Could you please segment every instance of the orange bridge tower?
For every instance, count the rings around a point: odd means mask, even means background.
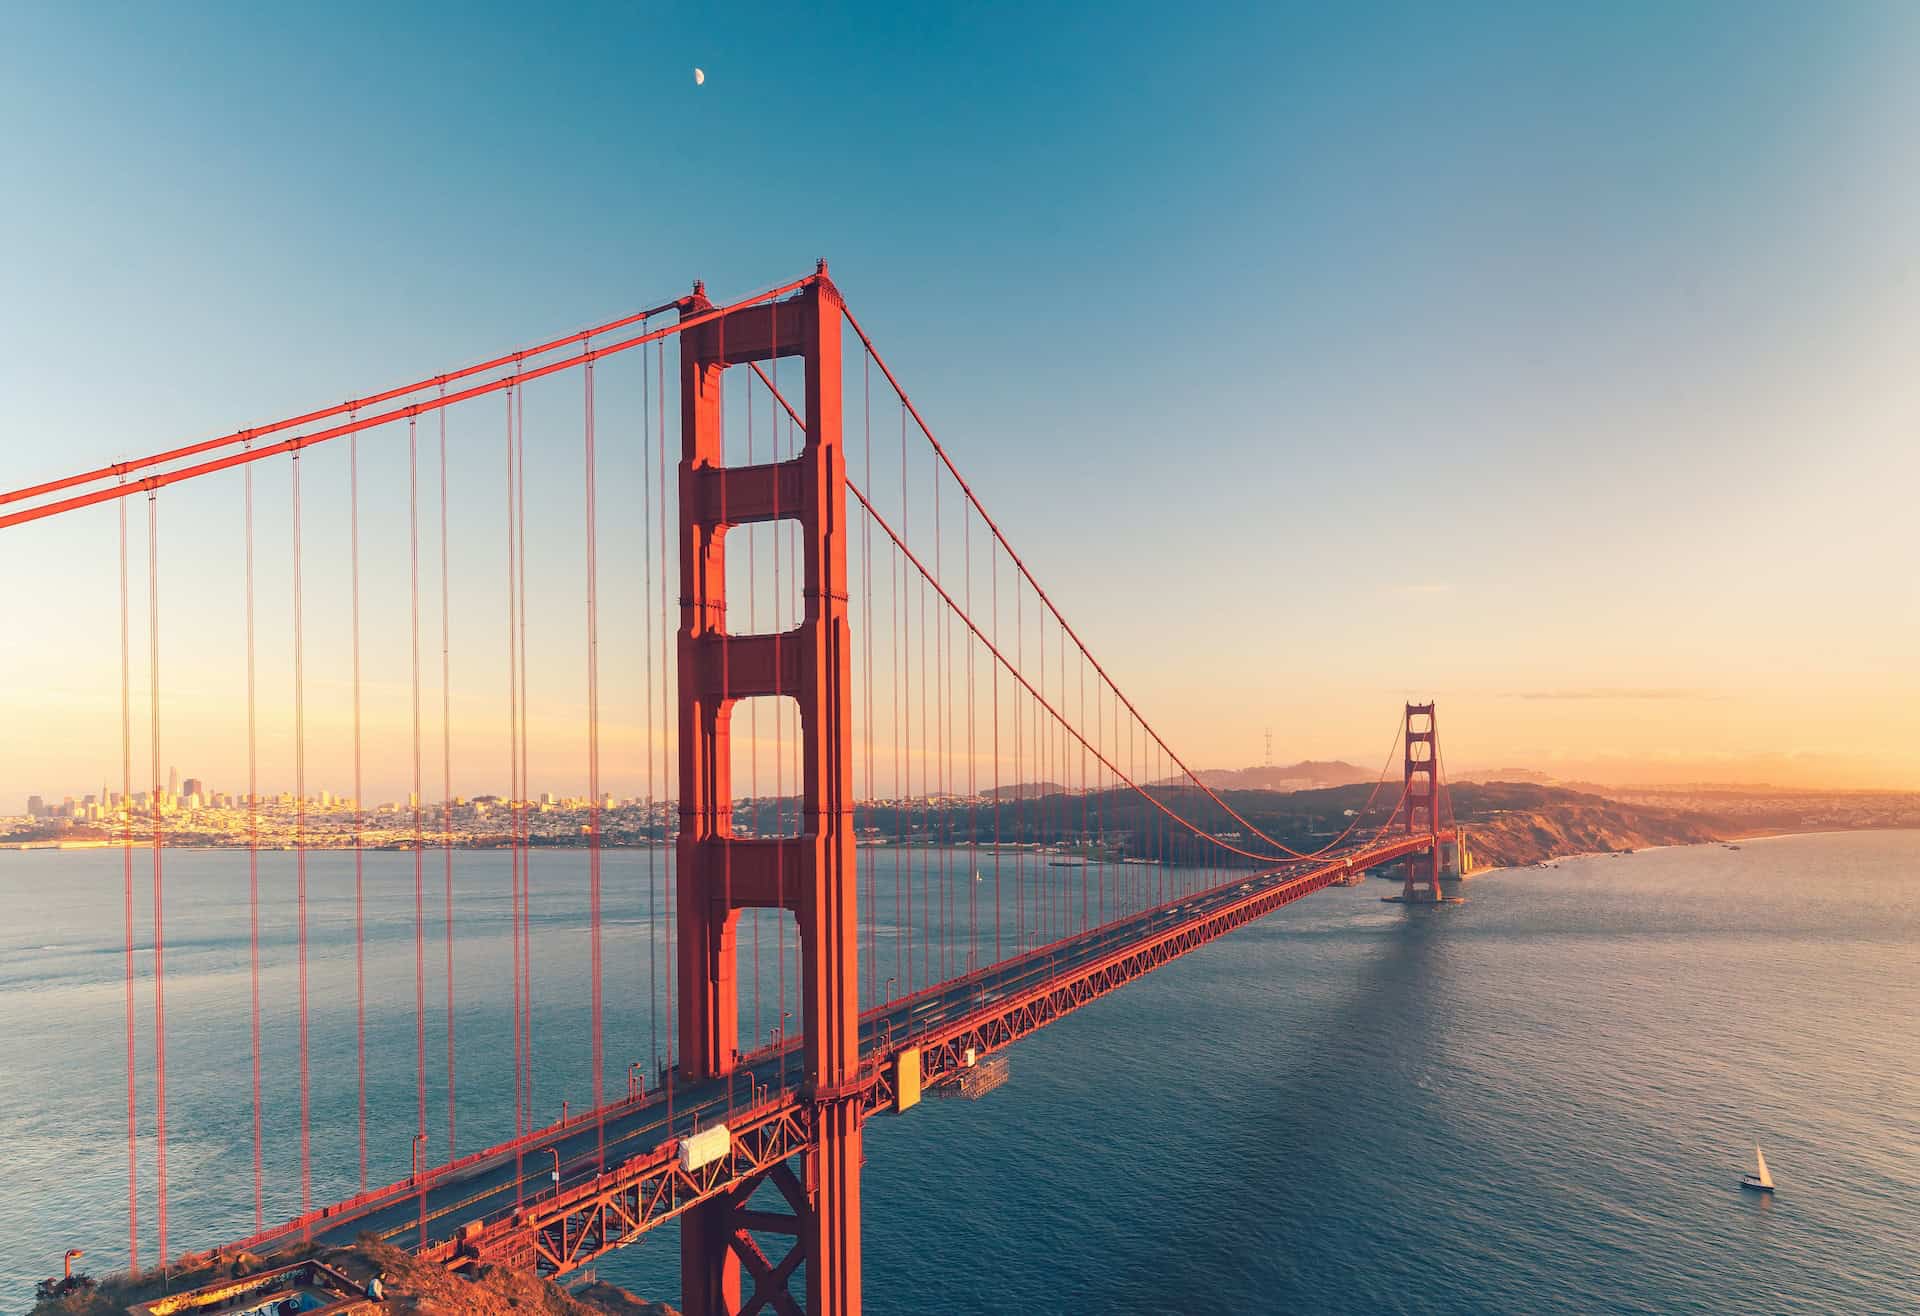
[[[1407,903],[1436,903],[1443,899],[1440,885],[1441,851],[1439,840],[1439,807],[1436,744],[1435,703],[1408,704],[1404,707],[1405,785],[1402,808],[1408,834],[1428,833],[1434,841],[1425,851],[1406,856],[1406,874],[1402,900]]]
[[[860,1177],[862,1142],[858,1104],[857,915],[851,760],[850,658],[842,424],[841,301],[822,264],[795,296],[715,316],[685,330],[681,356],[682,460],[679,468],[681,623],[678,641],[680,834],[675,877],[679,906],[678,1013],[682,1076],[691,1082],[729,1075],[737,1064],[737,921],[742,908],[786,910],[799,924],[805,1088],[813,1130],[800,1175],[785,1161],[735,1192],[692,1208],[682,1222],[682,1298],[689,1316],[731,1316],[744,1310],[797,1311],[795,1272],[805,1266],[805,1309],[815,1316],[857,1316],[861,1306]],[[802,742],[802,806],[798,836],[734,838],[728,724],[738,701],[758,696],[787,696],[798,704]],[[795,628],[775,634],[738,635],[727,632],[726,535],[735,526],[784,520],[799,526],[803,574],[803,613]],[[804,366],[805,444],[790,460],[729,467],[723,458],[722,381],[728,367],[797,356]],[[770,1181],[792,1214],[749,1208],[752,1193]],[[786,1257],[770,1261],[752,1232],[792,1238]],[[699,287],[679,308],[683,319],[712,314]],[[754,1288],[743,1300],[742,1267]]]

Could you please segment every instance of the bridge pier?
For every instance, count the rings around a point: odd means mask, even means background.
[[[856,884],[851,759],[851,656],[846,569],[844,454],[841,445],[841,302],[822,265],[796,296],[705,319],[683,332],[681,349],[682,459],[679,470],[682,606],[679,641],[681,826],[675,879],[682,923],[678,966],[681,1075],[691,1082],[732,1073],[738,1059],[735,925],[742,908],[780,908],[799,923],[805,1093],[814,1104],[804,1180],[784,1161],[730,1195],[688,1211],[682,1227],[682,1306],[689,1316],[733,1316],[744,1311],[798,1312],[796,1272],[806,1268],[804,1309],[812,1316],[858,1316],[861,1307],[859,1066]],[[786,695],[798,704],[802,736],[801,831],[796,837],[734,838],[728,726],[739,699]],[[732,635],[726,631],[725,535],[733,526],[791,520],[801,529],[803,615],[793,630],[769,635]],[[724,464],[721,385],[727,367],[800,356],[805,375],[805,445],[791,460],[731,468]],[[777,1263],[762,1251],[753,1234],[792,1235],[794,1244]],[[786,1200],[791,1216],[753,1208],[754,1193],[769,1185]],[[678,307],[683,320],[712,314],[699,288]]]

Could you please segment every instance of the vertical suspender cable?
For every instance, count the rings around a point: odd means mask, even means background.
[[[1083,787],[1083,821],[1091,812],[1091,822],[1082,822],[1086,841],[1092,849],[1094,867],[1095,901],[1092,927],[1105,923],[1106,893],[1106,872],[1103,825],[1098,793],[1103,781],[1097,758],[1106,753],[1103,719],[1101,715],[1098,685],[1095,685],[1092,723],[1096,761],[1090,767],[1087,757],[1087,748],[1083,745],[1081,754]],[[1084,653],[1078,663],[1083,719],[1086,714],[1086,664]],[[1091,772],[1091,785],[1087,784]]]
[[[1004,957],[1002,946],[1001,829],[1001,772],[999,662],[991,664],[993,783],[993,843],[995,942],[995,963]],[[998,543],[989,541],[989,560],[991,580],[992,632],[994,649],[998,650],[999,641],[998,568]]]
[[[603,1018],[601,806],[599,764],[598,713],[597,559],[594,368],[590,360],[584,368],[584,438],[586,570],[589,822],[590,985],[592,1096],[596,1117],[597,1167],[605,1168]]]
[[[148,502],[148,538],[152,772],[154,784],[152,799],[154,1014],[155,1040],[156,1215],[157,1241],[161,1267],[168,1265],[167,1226],[167,1177],[163,881],[163,794],[161,770],[159,694],[160,674],[159,604],[157,554],[157,500],[150,490]]]
[[[951,705],[950,678],[951,672],[946,660],[947,609],[936,604],[935,617],[937,626],[934,645],[935,681],[935,731],[937,788],[944,801],[948,793],[948,755],[950,751],[950,736],[945,714]],[[948,947],[951,939],[949,849],[949,837],[941,835],[936,870],[939,875],[938,909],[940,914],[940,931],[938,935],[938,962],[941,979],[948,977]],[[931,466],[935,573],[936,581],[943,581],[943,540],[939,466]],[[930,822],[937,816],[944,824],[951,816],[943,806],[937,813],[929,811]]]
[[[1055,849],[1063,834],[1061,817],[1064,792],[1055,736],[1058,719],[1048,708],[1036,711],[1035,725],[1041,748],[1040,778],[1047,783],[1043,830],[1049,846]],[[1060,911],[1065,883],[1049,861],[1045,885],[1046,897],[1045,920],[1041,943],[1049,945],[1060,937]],[[1046,613],[1037,616],[1039,692],[1047,703],[1048,669],[1045,647]]]
[[[966,639],[967,772],[968,856],[974,872],[962,875],[968,894],[969,924],[969,973],[978,968],[978,870],[976,730],[975,705],[975,647],[970,634]],[[968,613],[972,614],[972,594],[971,514],[963,500],[963,545],[965,568],[965,605]]]
[[[1037,839],[1050,848],[1054,810],[1052,780],[1049,760],[1052,741],[1049,727],[1043,718],[1047,668],[1045,652],[1045,612],[1040,612],[1036,619],[1037,668],[1039,677],[1033,721],[1036,777],[1042,785],[1037,800]],[[1037,879],[1039,887],[1039,925],[1037,933],[1038,944],[1045,945],[1051,942],[1055,902],[1053,869],[1049,860],[1041,858]]]
[[[518,471],[515,512],[519,534],[518,588],[520,604],[519,624],[520,738],[520,777],[523,796],[528,793],[529,723],[526,630],[529,598],[526,575],[527,538],[525,512],[526,471],[524,445],[524,388],[516,396],[515,452]],[[522,966],[524,977],[522,1004],[524,1014],[526,1107],[531,1118],[534,1089],[532,987],[531,886],[531,853],[528,815],[523,802],[521,839],[522,859]]]
[[[412,747],[410,799],[415,906],[416,1063],[416,1144],[422,1157],[428,1142],[426,1098],[424,837],[422,806],[422,747],[420,673],[417,417],[408,417],[410,642]],[[419,1196],[419,1244],[424,1247],[427,1241],[426,1194],[423,1178]]]
[[[787,1043],[787,870],[784,845],[774,851],[774,889],[780,893],[774,926],[774,946],[781,1047]],[[767,317],[773,337],[768,344],[768,363],[774,372],[767,393],[772,394],[765,412],[774,429],[765,439],[777,466],[786,451],[780,446],[780,413],[774,400],[780,393],[780,314]],[[774,706],[774,833],[784,831],[781,801],[787,787],[787,764],[785,760],[785,727],[788,707],[782,700]],[[780,523],[780,480],[775,479],[774,491],[774,670],[780,670],[780,633],[784,610],[781,606],[780,581],[780,541],[787,537]],[[750,591],[761,569],[756,560],[747,578]],[[780,1067],[781,1088],[787,1081],[787,1059],[781,1054]],[[753,404],[747,408],[747,432],[753,432]],[[756,735],[753,751],[756,766],[760,760],[760,743]],[[753,376],[745,380],[751,398]],[[753,970],[757,979],[761,969],[757,958]],[[720,321],[720,334],[726,334],[726,321]]]
[[[717,323],[718,356],[721,366],[715,375],[715,406],[718,435],[716,465],[719,469],[719,521],[724,525],[727,520],[730,484],[726,471],[726,351],[725,336],[726,320],[723,316]],[[722,918],[731,918],[734,907],[732,896],[732,845],[723,841],[721,851]],[[713,825],[723,837],[732,834],[736,802],[731,794],[732,782],[729,777],[729,792],[724,802],[715,791],[711,801],[714,808],[724,809]],[[732,1114],[734,1096],[731,1079],[731,1057],[703,1056],[703,1066],[711,1076],[716,1065],[729,1067],[726,1098],[729,1119]],[[720,644],[720,689],[727,690],[730,665],[730,644]],[[720,629],[724,632],[728,627],[724,576],[720,583],[722,598]],[[738,974],[738,946],[733,947],[734,963],[725,967]],[[709,1010],[715,1008],[717,994],[709,993],[704,1000]],[[714,1021],[708,1023],[708,1037],[712,1036]],[[735,1007],[737,1028],[737,988]]]
[[[358,432],[349,435],[351,626],[353,682],[353,787],[356,1022],[356,1041],[359,1180],[362,1192],[368,1187],[368,1141],[365,1024],[366,983],[365,964],[364,833],[364,785],[363,781],[360,626],[360,581],[357,454]]]
[[[1141,781],[1133,721],[1129,719],[1126,725],[1126,770],[1135,782]],[[1139,874],[1137,864],[1132,871],[1123,872],[1122,881],[1126,891],[1128,913],[1138,912],[1140,905],[1138,897]],[[1137,860],[1145,856],[1143,826],[1129,826],[1128,831],[1128,844],[1123,859]],[[1118,700],[1115,701],[1115,716],[1119,716]]]
[[[255,661],[253,471],[251,463],[244,471],[245,523],[245,614],[247,661],[247,716],[250,1020],[253,1159],[256,1232],[264,1228],[264,1202],[261,999],[259,923],[259,850],[257,766],[257,689]]]
[[[304,1218],[311,1206],[310,1069],[310,1033],[309,1028],[306,821],[304,730],[304,666],[302,580],[300,451],[296,448],[291,457],[292,519],[292,594],[294,629],[294,683],[296,790],[295,861],[296,868],[297,941],[301,1131],[301,1213]]]
[[[907,617],[912,588],[903,562],[901,566],[901,599],[894,626],[905,635],[901,650],[900,674],[901,736],[905,791],[899,802],[905,893],[905,924],[900,931],[906,950],[904,975],[899,985],[903,994],[912,995],[914,960],[912,939],[915,931],[914,890],[916,860],[910,845],[913,811],[911,805],[913,787],[911,717],[911,632]],[[910,536],[910,510],[907,493],[906,415],[903,408],[901,415],[901,498],[902,536]]]
[[[899,840],[893,876],[895,906],[896,986],[907,989],[905,954],[911,913],[909,867],[903,873],[902,866],[911,862],[910,852],[906,848],[905,799],[903,788],[903,769],[904,765],[902,695],[900,579],[902,568],[898,544],[893,544],[890,568],[890,701],[892,705],[891,727],[893,748],[895,830]]]
[[[509,754],[508,815],[510,867],[510,935],[512,946],[512,1001],[514,1056],[513,1068],[516,1204],[521,1203],[522,1155],[517,1143],[525,1131],[525,1114],[522,1104],[521,1068],[524,1045],[520,996],[521,982],[519,921],[520,911],[520,877],[518,839],[519,782],[518,777],[518,699],[517,658],[514,641],[518,608],[514,569],[516,547],[513,514],[514,467],[513,458],[513,389],[506,391],[506,562],[509,701]]]
[[[924,838],[930,842],[932,831],[932,788],[929,775],[934,764],[930,754],[932,747],[928,716],[928,688],[930,683],[927,658],[927,599],[924,575],[919,584],[919,666],[917,670],[920,708],[921,784],[921,817]],[[922,846],[921,876],[922,882],[922,987],[934,982],[934,882],[931,858]]]
[[[952,962],[959,948],[954,945],[954,885],[952,881],[952,760],[954,749],[954,658],[952,651],[952,609],[935,602],[932,613],[940,628],[933,633],[933,666],[939,680],[933,705],[933,722],[941,747],[938,766],[941,773],[941,917],[941,979],[952,977]],[[943,564],[947,534],[941,527],[941,470],[937,464],[933,469],[933,578],[945,586],[947,570]]]
[[[514,557],[509,569],[514,574],[517,606],[513,622],[515,700],[513,704],[515,720],[514,754],[515,807],[512,814],[513,838],[519,873],[515,929],[519,971],[518,995],[519,1027],[522,1044],[517,1060],[516,1080],[524,1123],[529,1132],[535,1126],[531,1102],[530,967],[527,959],[530,948],[530,855],[529,840],[531,797],[525,742],[528,720],[524,706],[527,683],[521,669],[524,662],[523,637],[529,604],[520,567],[524,554],[519,542],[525,527],[518,514],[525,472],[522,458],[523,390],[513,400],[515,415],[510,456],[514,471],[510,512],[515,524]]]
[[[1022,707],[1025,699],[1021,690],[1012,691],[1014,755],[1014,786],[1016,802],[1016,827],[1024,835],[1028,812],[1027,792],[1022,786],[1022,771],[1024,764]],[[1016,954],[1026,949],[1026,909],[1024,847],[1015,850]],[[1023,587],[1017,573],[1013,581],[1016,606],[1015,636],[1016,670],[1024,674],[1024,622]]]
[[[1095,737],[1089,801],[1092,819],[1088,835],[1097,867],[1094,881],[1096,889],[1095,926],[1102,926],[1106,921],[1108,879],[1105,840],[1105,824],[1102,795],[1105,784],[1105,771],[1102,760],[1111,757],[1112,748],[1106,738],[1099,687],[1097,683],[1094,688],[1093,728]],[[1084,690],[1085,666],[1084,656],[1081,663],[1081,679]]]
[[[953,851],[958,844],[959,826],[951,801],[958,791],[960,776],[955,757],[960,745],[955,719],[962,702],[956,689],[959,679],[953,631],[954,608],[943,606],[939,609],[945,672],[945,707],[943,768],[944,791],[950,801],[943,813],[945,818],[943,852],[946,884],[948,975],[956,974],[964,962],[958,937],[960,909],[958,875],[963,859]]]
[[[656,346],[655,400],[658,441],[656,452],[656,482],[659,577],[660,717],[660,780],[663,797],[672,784],[671,761],[675,723],[669,712],[670,690],[673,674],[669,658],[670,636],[666,458],[666,392],[664,367],[665,341]],[[676,898],[674,877],[670,864],[663,879],[666,905],[667,969],[664,980],[668,1041],[666,1056],[669,1076],[676,1052],[677,1016],[675,1012],[676,940],[675,910]],[[663,837],[678,815],[676,809],[662,809]]]
[[[123,867],[124,975],[128,1176],[129,1270],[139,1271],[136,1030],[135,1017],[133,827],[131,784],[131,726],[128,537],[126,504],[124,499],[118,501],[119,523],[121,655],[121,701],[123,776],[120,809]]]
[[[450,606],[448,539],[447,448],[446,411],[442,407],[439,418],[439,469],[442,662],[442,842],[444,875],[448,1143],[446,1154],[449,1162],[457,1156],[456,1130],[455,1029],[454,891],[453,884],[451,761],[450,746]],[[445,383],[439,389],[444,398]]]
[[[864,666],[864,700],[866,797],[869,810],[869,828],[875,825],[874,810],[873,645],[873,599],[871,533],[871,517],[862,517],[862,573],[865,610],[863,626]],[[879,1000],[877,946],[878,892],[873,847],[869,845],[865,864],[868,882],[868,985],[867,1002],[870,1006]],[[870,356],[863,353],[863,458],[865,466],[864,487],[872,488],[872,458]]]
[[[775,850],[777,906],[776,914],[777,1008],[781,1014],[781,1038],[783,1047],[788,1040],[785,1029],[786,1007],[786,931],[790,918],[785,906],[785,845]],[[783,628],[781,577],[781,547],[786,535],[780,520],[777,477],[773,482],[774,496],[770,526],[772,543],[774,659],[775,670],[780,672],[780,633]],[[786,454],[781,445],[777,404],[778,338],[778,314],[770,315],[769,365],[773,373],[769,387],[769,417],[771,428],[767,444],[776,467]],[[775,742],[774,757],[775,789],[775,833],[783,833],[784,752],[785,700],[775,704]],[[752,376],[746,377],[747,397],[751,398]],[[759,972],[757,936],[756,932],[756,984]],[[748,427],[751,436],[752,408],[748,405]],[[754,751],[756,770],[759,748],[756,736]],[[785,1055],[780,1064],[784,1083]],[[750,587],[753,578],[750,564]]]
[[[1076,793],[1071,756],[1069,712],[1069,692],[1066,679],[1066,638],[1062,627],[1056,631],[1058,680],[1058,715],[1053,723],[1056,735],[1055,762],[1061,784],[1058,832],[1063,842],[1073,830],[1073,798]],[[1081,864],[1066,869],[1067,880],[1061,884],[1061,909],[1055,937],[1066,937],[1074,932],[1073,887],[1077,880],[1084,897],[1085,865]]]
[[[417,418],[408,418],[409,503],[408,507],[410,611],[411,712],[412,747],[410,804],[411,808],[415,909],[416,1065],[417,1136],[424,1142],[427,1132],[425,1012],[425,947],[424,842],[422,804],[422,746],[420,680]]]
[[[649,833],[656,808],[656,782],[653,743],[654,733],[653,593],[652,416],[652,378],[644,350],[641,359],[643,447],[641,453],[643,578],[640,589],[645,677],[643,701],[647,722],[647,735],[642,747],[646,765],[646,810],[641,833],[646,850],[648,905],[649,1043],[649,1073],[657,1075],[660,1066],[658,955],[659,936],[658,909],[658,850]]]
[[[794,782],[795,797],[793,830],[797,833],[804,829],[804,780],[802,727],[798,706],[795,702],[787,711],[793,728],[792,738],[783,740],[785,779]],[[790,623],[797,628],[805,614],[804,588],[805,574],[805,553],[797,520],[787,522],[786,563],[793,582],[793,594],[785,596],[794,604]],[[802,1000],[802,955],[800,926],[796,915],[785,922],[794,940],[792,990],[797,1014]],[[788,417],[785,451],[789,459],[797,459],[805,441],[805,430],[798,417]]]
[[[1062,627],[1059,635],[1058,658],[1060,689],[1059,705],[1063,715],[1059,720],[1059,761],[1063,786],[1061,815],[1062,833],[1072,826],[1072,808],[1066,792],[1072,787],[1072,766],[1070,761],[1069,726],[1064,715],[1068,707],[1068,692],[1066,678],[1066,638]],[[1063,885],[1063,916],[1060,927],[1060,935],[1066,935],[1072,926],[1071,885]],[[1081,888],[1081,925],[1084,930],[1086,910],[1086,865],[1082,864],[1067,871],[1078,874]]]
[[[760,1043],[762,1011],[761,996],[761,912],[755,909],[752,913],[752,960],[751,1009],[752,1029],[748,1051],[757,1049]],[[759,725],[759,700],[753,700],[749,712],[749,798],[752,802],[752,830],[756,837],[761,835],[758,766],[760,750]],[[748,632],[758,633],[757,570],[758,525],[746,528],[748,572]],[[746,464],[755,465],[756,453],[751,380],[746,378]],[[778,462],[777,425],[775,420],[774,439],[770,439],[773,461]],[[778,552],[776,507],[775,557]],[[777,632],[778,603],[776,583],[776,625]],[[776,827],[777,833],[778,805],[776,793]],[[774,671],[781,670],[776,659]]]
[[[1119,890],[1126,875],[1124,870],[1119,870],[1114,876],[1114,915],[1119,916],[1124,905]],[[1120,699],[1108,699],[1108,707],[1114,708],[1114,757],[1119,757],[1119,700]],[[1119,803],[1119,774],[1113,772],[1112,779],[1113,804],[1116,809],[1116,826],[1120,826],[1126,820],[1117,814]],[[1125,851],[1121,851],[1121,859],[1125,859]]]

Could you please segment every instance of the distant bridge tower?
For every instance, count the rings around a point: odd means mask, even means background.
[[[852,807],[850,657],[845,542],[845,469],[841,438],[841,303],[822,262],[816,277],[791,299],[739,309],[684,331],[681,364],[683,456],[679,471],[682,614],[678,645],[681,827],[676,866],[680,927],[678,974],[682,1074],[691,1082],[731,1073],[737,1063],[737,921],[742,908],[789,910],[799,922],[804,1063],[813,1132],[802,1177],[784,1162],[734,1193],[693,1207],[682,1222],[682,1301],[688,1316],[730,1316],[743,1310],[742,1266],[753,1275],[744,1310],[797,1311],[795,1274],[805,1265],[805,1309],[814,1316],[857,1316],[861,1303],[856,881]],[[801,835],[775,838],[734,838],[728,724],[737,701],[758,696],[791,696],[799,707],[803,754]],[[795,628],[775,635],[727,633],[725,536],[731,527],[781,520],[798,523],[803,561],[803,616]],[[724,371],[731,366],[795,356],[803,360],[806,433],[798,457],[750,466],[724,466],[721,400]],[[771,1179],[793,1214],[750,1208],[752,1192]],[[787,1258],[768,1260],[752,1232],[793,1239]],[[680,304],[683,320],[711,313],[712,306],[699,288]]]
[[[1424,852],[1407,856],[1403,900],[1408,903],[1433,903],[1442,900],[1440,883],[1441,861],[1439,838],[1435,703],[1405,705],[1405,789],[1402,806],[1406,829],[1411,834],[1425,832],[1433,837],[1433,844]]]

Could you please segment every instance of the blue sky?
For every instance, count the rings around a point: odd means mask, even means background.
[[[1456,762],[1584,764],[1799,754],[1846,777],[1920,784],[1913,488],[1919,354],[1920,11],[1900,4],[1705,4],[991,7],[500,7],[16,6],[0,42],[1,206],[0,484],[7,487],[413,378],[679,293],[694,276],[729,294],[793,278],[822,256],[1004,526],[1121,681],[1204,763],[1254,762],[1269,724],[1280,754],[1374,754],[1404,692],[1445,699]],[[0,548],[10,577],[75,550],[54,535]],[[16,606],[60,629],[73,598],[38,586]],[[15,644],[16,673],[44,675],[51,659]]]

